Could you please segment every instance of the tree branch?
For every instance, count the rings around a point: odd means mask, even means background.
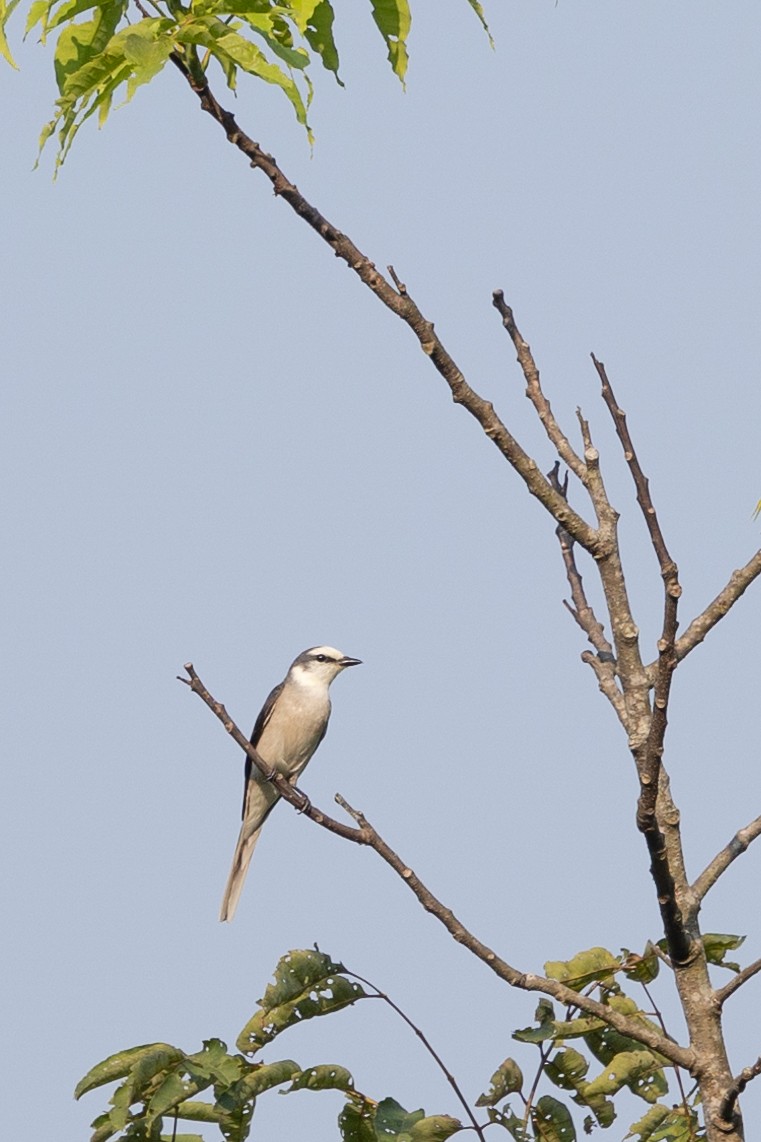
[[[692,889],[697,901],[701,901],[710,889],[735,859],[747,850],[751,843],[761,835],[761,816],[758,816],[746,826],[738,831],[730,841],[711,861],[695,881]]]
[[[642,512],[659,565],[664,585],[664,613],[661,636],[658,643],[659,656],[655,680],[655,691],[647,738],[636,756],[640,785],[637,813],[637,826],[645,838],[651,858],[651,870],[656,887],[670,955],[675,965],[687,962],[692,954],[692,943],[683,920],[667,843],[657,820],[658,796],[671,683],[677,660],[675,649],[678,603],[681,592],[676,564],[669,554],[649,489],[649,482],[642,469],[629,431],[625,414],[616,401],[604,364],[592,354],[592,359],[602,385],[602,397],[610,413],[636,489],[636,497]]]
[[[751,584],[761,573],[761,549],[759,549],[745,566],[733,572],[727,584],[711,603],[689,625],[682,636],[675,642],[675,651],[678,662],[683,660],[697,645],[701,643],[713,627],[723,618]]]
[[[456,941],[464,946],[510,986],[529,992],[538,992],[551,996],[564,1005],[574,1005],[625,1035],[661,1054],[677,1065],[691,1071],[696,1057],[693,1049],[683,1047],[664,1036],[655,1028],[641,1023],[557,981],[537,975],[520,972],[483,943],[466,928],[450,909],[444,906],[381,837],[362,813],[352,808],[340,794],[336,794],[336,801],[356,823],[356,829],[343,825],[312,805],[302,793],[290,786],[287,780],[268,766],[230,717],[224,706],[213,697],[201,681],[190,662],[184,666],[190,680],[179,679],[201,698],[223,725],[226,731],[254,763],[273,783],[282,797],[318,825],[354,843],[370,847],[392,868],[414,894],[423,907],[443,925]]]
[[[586,486],[588,482],[587,466],[574,450],[567,437],[560,428],[555,418],[550,405],[542,390],[539,371],[528,344],[523,338],[516,325],[512,309],[505,301],[504,292],[500,289],[493,292],[493,304],[502,317],[502,322],[515,347],[518,360],[526,382],[526,395],[533,405],[542,424],[559,457],[574,473],[581,482]]]
[[[761,1074],[761,1055],[753,1065],[744,1069],[736,1078],[725,1096],[720,1108],[720,1116],[725,1122],[730,1122],[738,1098],[750,1081]]]
[[[521,478],[529,492],[537,498],[556,521],[563,524],[579,543],[593,554],[599,553],[602,547],[599,534],[555,493],[533,460],[510,433],[495,411],[492,403],[483,399],[470,387],[461,371],[436,334],[433,323],[424,317],[404,286],[395,288],[349,238],[329,222],[299,191],[283,172],[272,155],[267,153],[239,127],[234,116],[220,105],[204,78],[196,76],[183,57],[175,52],[170,57],[199,99],[201,107],[222,127],[229,142],[244,154],[252,167],[263,172],[270,181],[276,195],[283,198],[300,218],[308,224],[358,276],[387,308],[407,324],[449,388],[455,403],[461,404],[475,419]]]
[[[761,971],[761,959],[758,959],[739,972],[722,988],[715,991],[715,999],[719,1006],[723,1006],[727,999],[745,983]]]
[[[606,637],[604,630],[587,598],[581,574],[576,563],[573,537],[559,524],[556,531],[571,593],[571,603],[564,599],[564,605],[597,652],[586,651],[581,654],[582,661],[591,666],[597,678],[600,690],[612,705],[622,725],[626,727],[626,705],[624,696],[616,681],[616,662],[612,645]],[[559,460],[548,474],[549,481],[563,497],[567,498],[568,474],[561,483],[559,476]]]

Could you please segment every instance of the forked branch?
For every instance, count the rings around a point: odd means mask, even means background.
[[[336,794],[336,801],[356,823],[356,829],[344,825],[314,806],[279,773],[273,773],[231,718],[223,705],[214,698],[199,678],[192,664],[188,662],[184,667],[189,679],[180,678],[212,711],[232,738],[265,775],[272,780],[279,793],[298,810],[318,825],[354,843],[370,847],[388,864],[413,893],[424,908],[444,926],[456,942],[462,944],[506,983],[521,990],[549,995],[563,1005],[573,1005],[665,1057],[678,1066],[691,1070],[696,1062],[693,1050],[679,1045],[652,1027],[625,1015],[559,982],[542,976],[520,972],[472,934],[459,920],[427,887],[390,847],[361,812],[351,807],[342,796]]]

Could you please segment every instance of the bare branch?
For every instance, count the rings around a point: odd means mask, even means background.
[[[701,642],[715,625],[724,617],[745,591],[761,573],[761,549],[759,549],[745,566],[733,572],[727,584],[711,603],[689,625],[682,636],[676,641],[675,648],[677,660],[681,661]]]
[[[554,446],[560,458],[574,473],[585,486],[588,481],[588,474],[586,465],[573,449],[567,437],[560,428],[555,418],[550,405],[542,390],[539,370],[534,359],[529,345],[523,338],[516,325],[511,307],[505,301],[502,289],[493,292],[493,304],[502,317],[502,322],[515,347],[518,360],[526,382],[526,395],[533,405],[548,437]]]
[[[672,1062],[689,1070],[694,1066],[695,1058],[692,1049],[682,1047],[653,1028],[613,1011],[605,1005],[557,981],[533,974],[522,973],[501,958],[464,927],[451,910],[445,907],[387,845],[361,812],[353,808],[339,794],[335,799],[355,821],[361,834],[368,838],[366,842],[398,873],[425,909],[438,919],[454,938],[494,971],[497,976],[512,986],[523,990],[550,995],[564,1005],[574,1005],[665,1056]]]
[[[722,988],[715,991],[715,1001],[722,1007],[728,998],[749,980],[761,971],[761,959],[758,959],[739,972]]]
[[[719,1111],[720,1118],[727,1122],[731,1122],[733,1111],[738,1098],[752,1079],[761,1075],[761,1055],[752,1066],[744,1068],[736,1078],[726,1094]]]
[[[761,835],[761,816],[758,816],[746,826],[738,831],[730,841],[712,860],[696,880],[693,886],[693,892],[697,901],[701,901],[710,889],[736,858],[746,851],[750,844]]]
[[[190,662],[184,666],[190,680],[180,678],[213,712],[230,736],[272,782],[281,795],[307,817],[322,827],[354,843],[370,847],[396,872],[426,910],[444,926],[456,941],[464,946],[510,986],[529,992],[538,992],[551,996],[564,1005],[573,1005],[598,1018],[606,1024],[661,1054],[677,1065],[690,1069],[695,1065],[695,1054],[691,1048],[684,1048],[661,1034],[656,1028],[643,1024],[557,981],[540,976],[521,972],[500,957],[464,927],[452,911],[444,906],[390,847],[360,811],[353,808],[339,793],[335,800],[357,824],[352,828],[342,824],[311,804],[300,791],[289,786],[288,780],[266,764],[230,717],[224,706],[213,697],[201,681]]]
[[[626,415],[617,403],[603,363],[592,354],[592,359],[602,384],[602,397],[609,410],[636,488],[637,501],[641,508],[664,579],[667,583],[676,582],[677,568],[668,551],[649,490],[649,482],[641,468],[628,428]]]
[[[600,690],[613,706],[622,725],[626,727],[626,708],[624,696],[616,681],[616,662],[612,645],[604,634],[604,630],[587,598],[581,574],[576,563],[573,539],[563,527],[558,524],[556,532],[571,592],[571,603],[564,599],[564,604],[576,623],[586,635],[596,652],[586,651],[582,653],[582,661],[591,666],[597,678]],[[549,481],[563,497],[567,498],[568,476],[561,482],[559,478],[559,462],[556,462],[548,477]]]
[[[676,965],[688,962],[692,955],[693,943],[687,931],[678,901],[669,847],[657,819],[658,797],[671,682],[677,663],[675,648],[678,602],[681,592],[677,566],[669,554],[649,489],[649,482],[640,465],[623,410],[618,405],[603,363],[592,354],[592,359],[602,384],[602,397],[610,413],[635,485],[637,500],[642,511],[659,564],[664,586],[664,614],[661,637],[658,644],[659,656],[655,677],[655,693],[646,742],[636,752],[640,789],[637,811],[637,825],[646,840],[651,859],[651,872],[657,889],[662,918],[672,960]]]
[[[533,460],[510,433],[495,411],[492,403],[483,399],[470,387],[461,371],[436,334],[433,323],[426,319],[394,272],[390,276],[399,283],[396,289],[349,238],[329,222],[299,191],[283,172],[272,155],[267,153],[239,127],[234,116],[220,105],[204,79],[195,75],[181,56],[174,52],[171,58],[199,99],[202,108],[222,127],[229,142],[245,155],[253,168],[262,171],[272,184],[275,194],[283,199],[334,251],[393,313],[406,323],[450,389],[454,401],[464,407],[475,419],[521,478],[529,492],[537,498],[556,521],[563,524],[579,543],[593,554],[600,554],[602,545],[598,532],[555,493]]]

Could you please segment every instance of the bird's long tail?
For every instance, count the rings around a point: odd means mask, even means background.
[[[220,921],[231,921],[234,916],[255,847],[261,834],[261,826],[252,833],[248,828],[245,820],[242,825],[236,846],[231,869],[225,888],[219,916]]]

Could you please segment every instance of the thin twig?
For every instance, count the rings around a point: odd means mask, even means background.
[[[625,1035],[664,1055],[672,1062],[689,1070],[695,1063],[695,1052],[663,1038],[656,1030],[576,992],[560,982],[530,973],[520,972],[483,943],[466,928],[451,910],[440,901],[390,847],[361,812],[353,808],[339,793],[334,799],[356,823],[356,829],[344,825],[314,806],[297,790],[289,787],[287,780],[277,772],[272,775],[272,781],[279,793],[305,816],[322,827],[354,843],[370,847],[392,868],[414,894],[425,910],[435,917],[451,935],[509,985],[528,992],[538,992],[551,996],[564,1005],[574,1004]],[[190,680],[181,679],[212,711],[233,739],[262,771],[268,775],[271,771],[228,714],[223,704],[215,699],[200,680],[192,664],[184,666]]]
[[[523,1126],[526,1127],[529,1119],[536,1094],[548,1059],[554,1047],[554,1043],[550,1043],[546,1045],[540,1043],[537,1044],[540,1054],[540,1062],[538,1066],[530,1089],[524,1100]]]
[[[552,411],[551,406],[542,389],[539,371],[529,345],[522,336],[516,325],[512,308],[506,303],[503,290],[499,289],[493,292],[493,304],[502,317],[502,323],[515,347],[517,358],[526,382],[526,395],[533,405],[549,439],[562,460],[585,486],[588,482],[587,466],[572,447],[567,437],[558,424]]]
[[[761,959],[757,959],[739,972],[723,987],[715,992],[715,999],[721,1007],[730,996],[734,993],[749,980],[761,971]]]
[[[695,881],[692,889],[697,901],[701,901],[710,889],[736,858],[746,851],[750,844],[761,835],[761,816],[758,816],[746,826],[738,831],[730,841],[709,863]]]
[[[720,1118],[727,1122],[731,1121],[735,1103],[750,1081],[761,1074],[761,1055],[754,1064],[745,1068],[734,1080],[732,1085],[724,1097],[719,1112]]]
[[[387,1003],[414,1032],[442,1072],[464,1110],[472,1125],[473,1130],[483,1142],[484,1136],[484,1130],[475,1117],[455,1078],[431,1044],[424,1033],[388,995],[380,990],[375,984],[344,966],[344,972],[374,990],[374,994],[367,998],[377,998]]]
[[[683,634],[676,640],[675,649],[677,660],[681,661],[695,648],[728,612],[746,590],[761,573],[761,548],[753,556],[746,565],[732,573],[727,584],[710,604],[690,623]]]
[[[655,1016],[664,1034],[668,1035],[667,1029],[661,1012],[645,982],[640,980],[640,984],[645,992],[652,1008],[652,1012]],[[687,1098],[682,1079],[681,1069],[678,1066],[674,1068],[677,1084],[681,1095],[682,1106],[687,1110]]]
[[[571,592],[571,602],[564,600],[564,605],[597,652],[586,651],[581,654],[582,661],[591,666],[597,678],[600,690],[613,706],[622,725],[626,727],[626,708],[624,696],[616,681],[616,663],[612,645],[604,634],[604,630],[587,598],[581,574],[576,563],[573,537],[559,524],[556,531]],[[568,476],[561,482],[559,475],[560,464],[557,460],[551,471],[547,474],[550,482],[563,497],[567,498]]]

